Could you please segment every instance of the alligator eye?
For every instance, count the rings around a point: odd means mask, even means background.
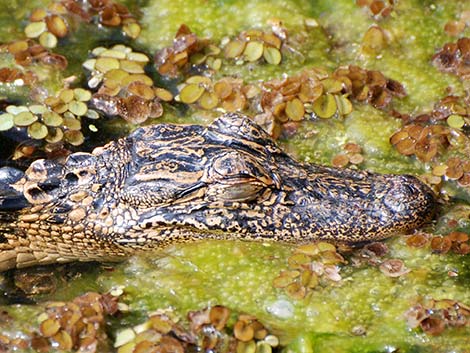
[[[251,135],[256,138],[259,138],[260,136],[260,134],[258,130],[259,129],[253,128],[251,130]]]

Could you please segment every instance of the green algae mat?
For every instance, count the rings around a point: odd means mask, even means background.
[[[224,111],[240,111],[255,120],[290,154],[303,161],[378,172],[416,175],[431,186],[439,197],[440,210],[433,223],[410,234],[398,234],[385,241],[350,250],[325,243],[297,245],[235,241],[208,241],[176,245],[116,264],[75,264],[8,271],[0,275],[0,352],[43,352],[66,351],[93,352],[313,352],[469,352],[470,342],[470,4],[464,1],[301,0],[249,1],[224,0],[77,1],[1,1],[0,62],[0,139],[2,164],[24,168],[37,158],[63,156],[76,151],[88,151],[141,125],[167,122],[207,124]]]

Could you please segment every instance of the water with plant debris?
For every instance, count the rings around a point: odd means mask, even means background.
[[[466,352],[470,343],[469,238],[470,133],[469,68],[470,6],[463,1],[338,1],[255,0],[248,2],[232,0],[190,1],[151,0],[125,3],[142,30],[134,39],[135,27],[128,24],[128,35],[122,35],[123,23],[115,24],[117,13],[104,13],[97,9],[88,21],[83,14],[58,13],[70,22],[64,38],[55,26],[38,35],[29,33],[30,41],[39,41],[42,33],[57,33],[58,43],[48,51],[66,57],[69,65],[62,69],[56,56],[32,53],[30,63],[17,47],[1,46],[0,69],[8,68],[13,81],[0,71],[0,108],[27,106],[39,101],[58,114],[70,113],[61,120],[46,119],[42,112],[10,110],[0,124],[3,163],[24,168],[34,158],[89,149],[127,133],[138,125],[168,122],[208,124],[225,109],[239,109],[265,125],[286,151],[303,161],[389,173],[410,173],[420,176],[438,193],[443,205],[435,222],[411,235],[398,234],[385,242],[354,250],[330,249],[299,249],[294,245],[232,241],[208,241],[174,246],[117,264],[86,264],[15,271],[0,274],[0,351],[43,349],[48,352],[68,343],[53,321],[45,328],[45,307],[49,301],[70,302],[87,292],[118,292],[121,314],[106,314],[98,329],[99,351],[134,352],[137,344],[133,338],[156,310],[167,310],[185,326],[188,312],[221,305],[235,313],[251,314],[273,335],[279,338],[280,346],[266,346],[260,338],[255,345],[238,343],[238,352],[273,351],[300,352]],[[61,112],[68,90],[61,96],[64,80],[73,88],[85,88],[95,95],[98,89],[89,88],[92,70],[81,67],[86,60],[99,58],[97,47],[110,48],[119,43],[149,57],[143,73],[134,64],[125,75],[148,75],[150,82],[140,77],[141,84],[117,88],[124,99],[152,89],[151,100],[158,99],[163,115],[137,122],[121,117],[93,118],[81,113],[82,104]],[[23,39],[35,8],[48,8],[50,1],[2,1],[0,38],[4,44]],[[198,39],[196,48],[185,42],[178,58],[160,50],[174,46],[173,38],[184,23]],[[156,57],[173,58],[176,67],[163,67],[153,62]],[[33,333],[42,337],[39,346],[30,346]],[[57,95],[63,101],[44,103],[46,98]],[[130,329],[135,335],[126,340],[120,334]],[[116,60],[106,61],[100,78]],[[165,92],[154,95],[156,87],[171,93],[167,101]],[[51,36],[43,35],[42,44],[51,45]],[[117,87],[110,78],[106,94]],[[69,131],[81,131],[83,140]],[[74,95],[73,102],[88,102]],[[206,77],[202,88],[199,76]],[[102,300],[97,295],[86,300]],[[236,321],[228,321],[231,330]],[[69,122],[62,130],[62,120]]]

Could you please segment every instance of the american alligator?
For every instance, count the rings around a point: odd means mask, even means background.
[[[63,161],[36,160],[24,173],[8,167],[0,169],[0,270],[60,262],[100,260],[120,260],[138,251],[162,247],[171,243],[211,238],[232,238],[294,242],[307,242],[317,240],[352,243],[380,239],[418,227],[433,217],[435,201],[432,191],[415,177],[406,175],[387,175],[301,163],[284,153],[262,129],[247,118],[236,114],[225,114],[208,126],[163,124],[139,128],[127,137],[97,148],[91,153],[73,153]]]

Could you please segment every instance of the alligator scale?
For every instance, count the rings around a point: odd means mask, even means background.
[[[209,126],[161,124],[138,129],[127,137],[110,143],[89,153],[74,153],[64,161],[36,160],[25,173],[11,168],[0,168],[0,270],[59,262],[101,260],[119,260],[141,250],[162,247],[171,243],[210,238],[232,238],[294,242],[321,240],[349,243],[379,239],[420,226],[433,216],[435,201],[431,190],[413,176],[385,175],[300,163],[283,152],[262,129],[245,117],[235,114],[225,114]]]

